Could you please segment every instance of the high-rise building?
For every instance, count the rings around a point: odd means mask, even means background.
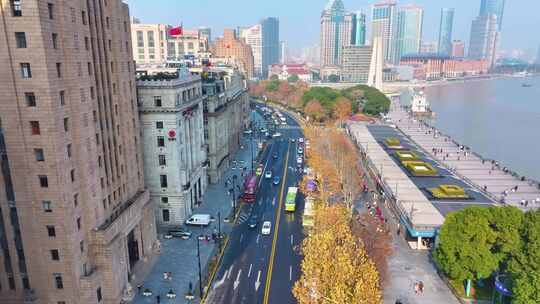
[[[397,23],[396,21],[394,48],[393,46],[394,53],[391,58],[391,62],[398,63],[402,55],[419,53],[421,44],[423,20],[423,8],[415,5],[409,5],[398,8],[397,13]]]
[[[159,226],[178,226],[183,224],[191,214],[206,189],[207,179],[205,162],[206,158],[203,119],[203,101],[201,76],[192,74],[186,69],[178,71],[176,79],[164,78],[158,74],[149,80],[137,80],[137,92],[142,132],[145,182],[150,192],[151,205],[156,206],[156,218]]]
[[[340,66],[342,63],[342,51],[344,46],[351,45],[352,41],[353,14],[346,12],[342,0],[331,0],[324,9],[321,15],[321,30],[320,34],[321,42],[321,64],[323,67],[328,66]]]
[[[454,8],[442,8],[441,13],[439,30],[438,45],[438,50],[439,54],[444,55],[450,55],[452,50],[452,34],[453,30]]]
[[[366,43],[366,16],[363,12],[359,11],[355,13],[353,21],[353,43],[351,44],[358,46],[364,46]]]
[[[469,58],[477,60],[486,60],[491,68],[494,65],[496,57],[496,48],[498,41],[498,37],[499,33],[498,28],[498,20],[496,15],[492,14],[480,15],[472,22],[468,56]]]
[[[395,40],[396,4],[394,1],[384,2],[378,3],[372,6],[372,23],[371,44],[374,45],[375,38],[381,38],[383,56],[385,61],[392,61],[394,41]]]
[[[208,43],[211,43],[212,41],[211,33],[211,29],[210,27],[202,26],[204,27],[199,27],[198,32],[199,30],[199,35],[201,38],[205,38]]]
[[[463,41],[459,40],[454,40],[452,43],[452,48],[451,55],[452,57],[461,58],[465,57],[465,45]]]
[[[502,29],[502,23],[503,19],[504,11],[505,0],[481,0],[480,13],[479,15],[486,15],[493,14],[497,16],[498,31],[500,32]]]
[[[144,184],[142,155],[128,5],[119,0],[99,1],[44,2],[34,1],[2,1],[0,60],[5,66],[0,76],[0,241],[2,262],[0,268],[0,303],[119,303],[126,299],[134,273],[154,254],[157,247],[154,211]]]
[[[239,37],[245,41],[251,48],[253,56],[254,76],[260,79],[263,77],[263,35],[262,28],[261,24],[257,24],[251,27],[239,28]]]
[[[280,59],[280,43],[279,26],[279,22],[278,18],[272,17],[261,19],[260,23],[262,32],[262,75],[265,79],[268,74],[268,69],[270,65],[274,64],[279,63]]]
[[[346,82],[361,83],[367,83],[371,59],[372,57],[372,46],[360,46],[355,45],[351,46],[344,47],[343,52],[343,56],[342,81]]]
[[[251,47],[246,43],[242,40],[237,39],[234,29],[225,29],[223,37],[221,37],[215,40],[214,41],[211,46],[211,53],[217,57],[232,58],[236,60],[239,67],[244,74],[249,78],[253,78],[253,73],[254,61]]]
[[[287,53],[286,42],[284,41],[280,41],[280,63],[283,64],[287,61]]]
[[[420,53],[437,53],[437,44],[436,42],[432,42],[426,41],[428,42],[422,42],[421,45],[420,49]]]

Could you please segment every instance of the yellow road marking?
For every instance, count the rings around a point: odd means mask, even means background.
[[[284,170],[283,178],[279,195],[280,195],[279,200],[275,225],[274,232],[272,247],[269,263],[266,280],[264,298],[263,303],[268,304],[272,273],[273,269],[273,264],[275,256],[275,252],[278,235],[279,227],[283,197],[283,192],[286,181],[288,168],[288,161],[290,146],[290,141],[287,146],[286,160]]]

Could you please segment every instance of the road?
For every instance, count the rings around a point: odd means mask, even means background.
[[[262,155],[261,162],[265,167],[264,171],[271,170],[273,174],[281,177],[280,185],[272,185],[272,179],[267,179],[261,176],[256,203],[244,205],[238,221],[231,234],[229,243],[210,289],[205,303],[243,303],[247,304],[264,303],[296,303],[292,294],[292,287],[300,275],[300,263],[299,248],[303,238],[301,219],[304,202],[300,194],[297,200],[297,207],[294,213],[285,212],[284,202],[288,187],[297,186],[302,176],[295,171],[296,165],[298,138],[303,136],[300,128],[296,122],[286,115],[287,126],[282,126],[276,130],[281,133],[282,137],[269,140],[267,146]],[[270,221],[272,225],[271,235],[261,235],[262,221]],[[248,227],[247,222],[251,214],[257,214],[260,220],[256,228]],[[277,153],[278,157],[274,160],[273,153]],[[293,137],[295,142],[290,142]]]

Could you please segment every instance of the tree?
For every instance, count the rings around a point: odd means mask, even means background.
[[[540,303],[540,209],[534,211],[530,211],[525,214],[521,231],[522,237],[522,241],[520,244],[520,248],[514,255],[509,263],[509,272],[512,278],[512,288],[513,296],[512,303],[519,304],[531,304]]]
[[[295,74],[292,75],[287,78],[288,82],[292,83],[296,83],[299,79],[299,76]]]
[[[352,109],[352,104],[350,100],[348,98],[344,97],[341,97],[337,98],[333,106],[333,116],[337,119],[341,121],[345,120],[346,119],[351,115]]]
[[[265,88],[267,92],[272,92],[277,91],[278,88],[280,83],[279,80],[275,79],[274,79],[267,83]]]
[[[506,262],[509,257],[520,251],[521,241],[521,236],[524,218],[524,213],[516,207],[506,206],[507,207],[489,208],[490,216],[490,225],[497,236],[496,242],[492,252],[498,255],[501,262]],[[500,265],[503,269],[505,265]]]
[[[271,75],[270,80],[275,81],[279,80],[279,79],[278,75],[274,74],[275,75]]]
[[[500,255],[493,252],[497,239],[497,234],[490,225],[490,212],[488,208],[480,207],[469,207],[459,211],[448,214],[440,230],[439,239],[440,242],[434,253],[434,258],[443,271],[451,278],[461,281],[468,280],[475,280],[489,277],[498,267],[501,259]]]
[[[362,243],[352,235],[349,224],[351,219],[350,211],[341,204],[330,206],[319,203],[315,210],[315,224],[312,230],[301,246],[304,257],[301,265],[302,271],[301,278],[294,284],[293,293],[299,304],[332,303],[360,303],[375,304],[382,303],[377,271],[373,263],[366,254]]]
[[[278,87],[277,89],[277,93],[280,101],[284,102],[285,104],[288,99],[291,89],[288,83],[289,82],[283,81],[281,82],[280,82]]]
[[[315,99],[309,101],[305,107],[304,111],[307,115],[311,117],[317,121],[319,121],[323,120],[326,116],[325,109],[324,109],[319,101]]]
[[[338,75],[332,74],[328,76],[328,81],[332,83],[335,83],[339,82],[340,78]]]

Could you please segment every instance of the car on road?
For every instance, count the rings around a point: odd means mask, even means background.
[[[275,137],[280,137],[283,135],[281,133],[277,132],[273,134],[272,137],[277,138]]]
[[[278,185],[280,182],[280,177],[278,176],[274,176],[273,181],[272,180],[273,185]]]
[[[262,226],[261,233],[263,235],[270,235],[271,229],[271,222],[269,221],[265,221]]]
[[[244,129],[244,134],[248,135],[251,134],[252,134],[252,130],[250,129],[246,129],[245,131]]]
[[[265,173],[265,178],[270,179],[272,176],[272,172],[271,170],[267,170]]]
[[[259,219],[258,215],[254,214],[250,216],[247,223],[249,228],[254,228],[258,225]]]
[[[282,120],[281,125],[287,125],[287,122],[285,121],[283,121]]]
[[[300,137],[299,139],[298,137],[298,141],[299,143],[303,143],[304,142],[304,138]]]
[[[256,175],[258,176],[262,175],[263,171],[263,168],[262,167],[258,167],[256,170]]]
[[[295,139],[293,137],[292,139],[291,137],[290,142],[295,143]]]
[[[175,237],[181,238],[184,239],[188,239],[190,238],[192,234],[189,230],[182,228],[178,228],[174,229],[169,229],[165,235],[164,237],[167,239],[169,239]]]
[[[274,159],[277,159],[278,157],[278,153],[276,152],[275,151],[272,155],[273,160]]]
[[[302,147],[298,147],[297,152],[299,154],[303,154],[303,148]]]
[[[212,216],[211,218],[210,214],[194,214],[187,220],[186,221],[186,225],[201,226],[208,226],[212,220]]]
[[[297,164],[302,164],[303,162],[303,158],[300,156],[298,156],[297,159]]]

